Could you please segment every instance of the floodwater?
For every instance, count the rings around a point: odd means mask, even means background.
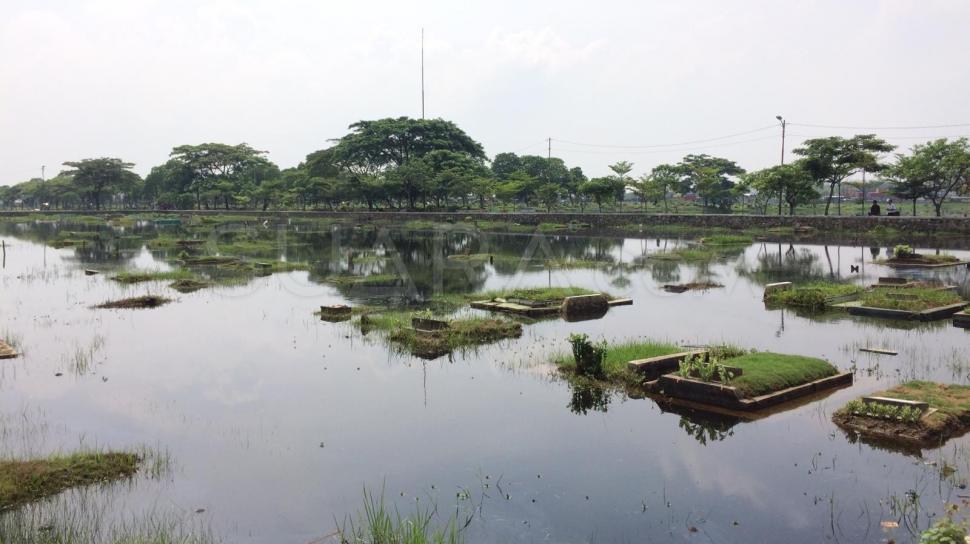
[[[114,238],[78,248],[55,249],[44,243],[62,231],[107,228],[43,223],[0,223],[7,249],[0,280],[0,336],[15,340],[25,356],[0,363],[0,410],[4,424],[4,454],[43,454],[86,447],[125,448],[147,446],[168,452],[172,467],[164,476],[106,488],[122,516],[155,508],[206,526],[226,542],[305,543],[331,535],[338,523],[362,508],[363,490],[380,495],[403,514],[436,505],[442,523],[457,511],[470,542],[909,542],[951,503],[961,501],[970,473],[970,438],[953,439],[940,449],[910,450],[871,445],[847,436],[829,418],[846,400],[914,378],[970,384],[970,335],[945,321],[919,325],[830,313],[821,316],[765,307],[761,301],[765,282],[830,278],[870,283],[882,275],[942,278],[970,298],[966,267],[928,271],[897,271],[873,263],[888,248],[763,242],[726,250],[714,262],[677,264],[643,257],[686,244],[686,240],[565,234],[487,233],[451,226],[409,230],[398,225],[220,224],[216,233],[183,232],[181,226],[144,224],[108,229]],[[755,420],[699,413],[602,391],[577,390],[551,372],[550,355],[569,349],[565,338],[574,331],[613,341],[645,336],[690,345],[727,342],[749,348],[822,357],[857,375],[854,386]],[[603,319],[571,323],[554,320],[525,325],[523,337],[427,361],[400,352],[373,333],[364,336],[350,323],[327,323],[312,314],[321,304],[409,304],[435,293],[568,284],[633,298],[634,306],[613,308]],[[311,269],[252,278],[190,294],[178,294],[161,282],[123,286],[109,279],[117,270],[166,269],[178,250],[150,250],[144,243],[158,233],[217,240],[238,235],[275,240],[272,249],[253,249],[254,258],[311,262]],[[153,310],[94,310],[94,303],[148,293],[171,296],[176,302]],[[335,285],[324,281],[329,274],[392,274],[404,280],[397,286]],[[672,295],[662,284],[714,280],[725,288]],[[486,252],[530,259],[472,263],[447,259],[448,255]],[[549,258],[608,261],[595,269],[544,266]],[[864,345],[899,350],[896,357],[858,352]]]

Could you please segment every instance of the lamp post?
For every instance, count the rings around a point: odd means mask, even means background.
[[[782,130],[781,141],[781,159],[780,164],[784,165],[785,136],[787,121],[781,116],[776,114],[776,119],[780,122]]]

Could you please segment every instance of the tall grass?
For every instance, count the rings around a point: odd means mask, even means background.
[[[392,512],[385,504],[382,491],[381,496],[375,496],[364,488],[363,510],[356,517],[345,520],[338,528],[338,533],[341,544],[458,544],[464,542],[463,532],[470,518],[462,526],[459,522],[457,512],[443,527],[434,525],[437,512],[436,508],[423,509],[417,506],[414,513],[408,516],[402,516],[396,508]]]

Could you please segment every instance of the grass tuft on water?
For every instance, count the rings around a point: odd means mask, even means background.
[[[171,299],[155,295],[147,295],[145,296],[135,297],[106,302],[95,306],[95,308],[104,309],[136,309],[155,308],[171,302]]]
[[[821,359],[796,355],[781,354],[768,352],[755,352],[721,360],[723,364],[739,368],[743,371],[742,375],[730,380],[729,385],[736,387],[743,396],[750,397],[766,394],[835,375],[839,372],[833,365]]]
[[[376,497],[365,489],[363,511],[358,514],[356,519],[348,519],[338,527],[339,542],[349,544],[459,544],[464,542],[463,532],[464,526],[460,526],[457,515],[442,527],[435,527],[436,509],[423,509],[418,505],[414,514],[404,517],[396,508],[392,513],[385,504],[383,495]]]
[[[0,510],[8,510],[14,507],[55,495],[70,488],[112,481],[129,477],[135,473],[141,460],[137,454],[120,452],[81,452],[68,455],[55,455],[41,459],[0,461]]]
[[[112,277],[111,279],[120,283],[127,284],[133,284],[152,281],[190,280],[195,278],[194,274],[186,270],[173,270],[170,271],[123,272]]]

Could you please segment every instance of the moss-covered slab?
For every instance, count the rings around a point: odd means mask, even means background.
[[[1,340],[0,341],[0,359],[7,359],[16,358],[19,354],[13,347]]]
[[[970,261],[964,261],[952,256],[943,255],[939,256],[932,256],[912,255],[904,257],[893,257],[880,263],[893,268],[936,268],[949,267],[968,264]]]
[[[968,303],[964,302],[917,311],[891,308],[883,308],[871,306],[864,306],[860,300],[841,304],[840,306],[846,309],[850,315],[864,316],[904,320],[933,321],[947,318],[959,312],[965,308]]]
[[[735,410],[759,410],[787,402],[828,389],[852,384],[852,373],[839,373],[835,367],[821,359],[765,352],[756,352],[728,358],[720,361],[723,365],[738,368],[741,372],[725,382],[704,381],[675,373],[664,374],[654,385],[654,389],[668,396]]]
[[[155,308],[171,302],[169,298],[153,295],[146,295],[148,296],[135,297],[112,301],[107,302],[94,306],[94,308],[101,309],[138,309]]]
[[[965,434],[970,428],[970,386],[937,383],[922,381],[912,381],[875,394],[868,397],[895,399],[914,402],[927,407],[919,418],[905,420],[901,417],[878,416],[865,409],[856,409],[861,404],[854,400],[833,413],[832,419],[841,428],[872,439],[916,445],[920,447],[938,447],[950,438]]]

